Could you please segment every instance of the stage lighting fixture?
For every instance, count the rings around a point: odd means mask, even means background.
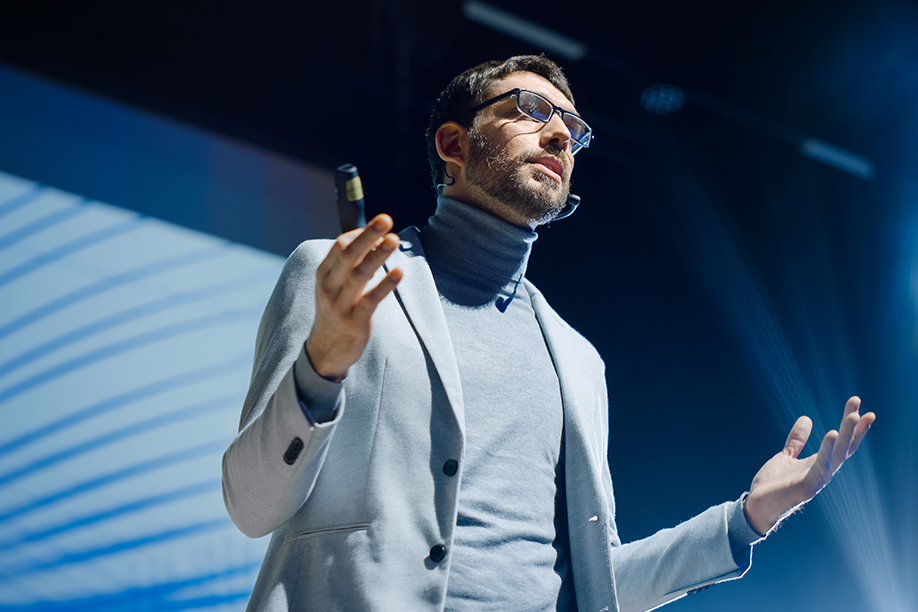
[[[569,61],[579,61],[587,54],[587,47],[584,43],[538,24],[483,2],[468,0],[462,4],[463,15],[469,20],[528,43],[557,55]]]
[[[681,88],[668,84],[656,84],[644,90],[641,96],[641,103],[643,107],[651,113],[663,115],[677,112],[685,103],[685,95]]]

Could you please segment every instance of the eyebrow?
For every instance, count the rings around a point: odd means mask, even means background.
[[[573,103],[567,97],[562,94],[562,99],[566,102],[571,105],[571,109],[563,107],[562,105],[557,103],[550,94],[543,90],[530,89],[529,91],[535,92],[549,100],[552,104],[561,108],[566,111],[576,115],[579,117],[580,115],[577,111]]]

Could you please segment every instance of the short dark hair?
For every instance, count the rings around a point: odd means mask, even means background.
[[[469,69],[453,79],[441,93],[434,106],[426,133],[427,151],[434,187],[444,182],[444,165],[438,154],[436,144],[436,133],[440,126],[449,121],[456,121],[468,129],[475,117],[464,117],[465,112],[484,101],[484,97],[492,84],[515,72],[531,72],[544,78],[561,91],[573,105],[574,99],[567,80],[560,67],[551,60],[541,55],[520,55],[501,61],[492,60]]]

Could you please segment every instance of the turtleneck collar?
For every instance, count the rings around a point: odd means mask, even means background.
[[[474,302],[489,301],[502,292],[512,296],[525,273],[531,248],[538,236],[534,231],[511,224],[489,213],[442,195],[437,201],[437,210],[419,234],[435,279],[448,277],[451,283],[458,283],[476,295]]]

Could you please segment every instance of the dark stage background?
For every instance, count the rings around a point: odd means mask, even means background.
[[[422,139],[432,101],[452,76],[483,60],[545,51],[566,69],[581,113],[597,132],[593,146],[578,155],[573,188],[584,200],[575,216],[541,229],[528,272],[557,311],[597,346],[607,363],[611,422],[610,457],[623,539],[639,539],[744,491],[758,467],[781,447],[792,421],[803,412],[815,418],[818,437],[837,424],[846,397],[857,393],[880,417],[858,459],[842,471],[834,485],[758,549],[750,576],[674,603],[672,610],[913,610],[918,604],[916,538],[916,382],[918,359],[918,10],[912,2],[722,1],[690,3],[667,0],[618,3],[357,1],[338,5],[278,0],[256,3],[195,1],[75,2],[9,0],[0,7],[0,63],[252,147],[323,176],[340,163],[353,162],[361,171],[369,212],[389,212],[399,226],[423,224],[435,205]],[[333,226],[310,215],[335,202],[331,189],[304,188],[301,207],[252,201],[203,193],[198,203],[161,195],[162,185],[73,170],[67,163],[49,165],[39,150],[14,148],[0,136],[0,170],[284,256],[306,237],[333,234]],[[496,8],[568,37],[568,51],[491,28],[475,16]],[[641,100],[656,84],[680,87],[685,106],[665,114],[648,112]]]

